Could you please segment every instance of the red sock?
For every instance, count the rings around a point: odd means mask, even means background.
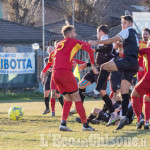
[[[52,112],[55,112],[55,98],[51,98],[50,100],[51,104],[51,108]]]
[[[81,119],[82,123],[86,123],[87,121],[85,110],[81,101],[76,101],[75,103],[76,109]]]
[[[63,108],[62,120],[68,121],[67,120],[68,116],[70,111],[70,109],[72,105],[72,101],[67,101],[65,100]]]
[[[137,118],[138,123],[140,120],[141,110],[142,112],[141,108],[140,99],[137,97],[131,97],[132,99],[132,105],[134,112],[135,113],[137,117]]]
[[[143,96],[141,97],[139,97],[140,103],[141,111],[142,113],[143,101]]]
[[[150,101],[144,101],[145,107],[144,112],[145,110],[145,123],[148,119],[149,122],[150,114]]]

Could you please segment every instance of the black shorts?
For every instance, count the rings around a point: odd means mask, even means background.
[[[131,56],[129,57],[122,58],[115,60],[114,61],[114,62],[116,65],[118,69],[118,70],[123,72],[122,76],[122,80],[124,79],[130,82],[131,84],[134,75],[137,73],[138,69],[138,61],[135,57]]]
[[[46,77],[46,81],[44,87],[44,92],[46,90],[50,90],[50,86],[51,78],[51,74],[50,74]]]
[[[83,78],[83,79],[91,82],[92,83],[97,82],[97,79],[99,74],[94,74],[93,70],[89,70],[91,71],[86,74],[85,75]],[[102,90],[106,90],[107,86],[107,80],[106,80],[102,88]],[[100,70],[100,66],[98,67],[96,67],[99,72]],[[109,78],[109,73],[108,76]],[[108,78],[107,77],[107,79],[108,79]]]
[[[99,114],[98,117],[98,119],[107,123],[108,123],[109,120],[111,116],[111,113],[108,113],[102,110]]]

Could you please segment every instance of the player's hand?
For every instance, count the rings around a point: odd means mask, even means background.
[[[88,42],[92,45],[97,45],[96,41],[89,40],[91,41]]]
[[[44,85],[45,83],[45,79],[43,79],[41,83]]]
[[[96,66],[92,64],[91,66],[94,73],[95,74],[99,74],[99,73],[96,67],[94,67]]]
[[[95,52],[96,52],[96,50],[92,48],[92,51]]]
[[[145,70],[143,68],[139,66],[139,71],[142,72]]]
[[[42,70],[40,76],[40,77],[42,81],[45,75],[45,72],[44,74]]]
[[[79,71],[83,70],[83,69],[87,68],[87,63],[83,63],[85,64],[81,64],[78,69],[79,69]]]

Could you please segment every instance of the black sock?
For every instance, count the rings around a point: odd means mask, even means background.
[[[89,122],[93,119],[97,117],[95,115],[94,117],[91,113],[90,115],[87,119],[87,122]]]
[[[110,114],[105,112],[105,111],[102,110],[99,114],[97,119],[103,121],[105,121],[107,123],[108,122],[110,118]]]
[[[106,112],[108,109],[106,105],[107,104],[104,104],[102,110]]]
[[[122,116],[126,116],[128,110],[129,98],[130,97],[129,93],[127,94],[122,94]]]
[[[66,126],[66,122],[67,121],[63,120],[61,121],[61,125]]]
[[[83,123],[83,127],[88,128],[89,127],[88,123]]]
[[[97,91],[100,91],[102,88],[104,84],[107,79],[108,75],[108,71],[102,69],[99,74],[97,81],[96,88]]]
[[[61,95],[58,99],[62,107],[63,107],[64,103],[63,98]]]
[[[44,97],[46,109],[49,109],[49,97]]]
[[[116,103],[120,105],[121,105],[122,101],[121,103],[121,100],[117,100]]]
[[[85,96],[84,96],[82,92],[85,92],[85,89],[80,89],[79,87],[79,94],[81,98],[82,104],[83,104]]]
[[[107,94],[102,97],[102,98],[104,101],[106,105],[110,112],[110,113],[114,112],[114,108],[111,100],[109,96]]]
[[[120,106],[118,105],[120,104],[116,103],[113,105],[114,109],[116,109]]]

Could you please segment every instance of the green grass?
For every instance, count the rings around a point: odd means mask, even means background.
[[[0,95],[0,101],[3,100],[22,100],[26,101],[35,100],[39,100],[43,99],[43,94],[39,92],[28,92],[24,93],[26,92],[22,93],[24,92],[18,93],[9,93],[5,94],[1,92]]]
[[[44,112],[45,107],[43,102],[20,102],[10,103],[10,100],[5,103],[0,103],[0,150],[36,150],[67,149],[67,150],[72,149],[86,149],[91,150],[91,149],[95,150],[99,149],[100,150],[107,150],[105,149],[113,150],[117,149],[122,150],[144,149],[146,150],[150,149],[150,134],[149,130],[136,130],[136,118],[130,126],[126,126],[121,130],[117,131],[115,130],[116,126],[106,127],[104,122],[97,125],[91,125],[97,130],[93,132],[81,131],[82,125],[75,122],[75,117],[79,116],[76,114],[73,116],[69,116],[67,124],[69,128],[73,129],[75,132],[60,132],[59,127],[62,111],[60,104],[56,101],[56,116],[51,118],[50,114],[46,115],[42,115],[43,110]],[[106,144],[105,146],[96,146],[92,145],[99,137],[107,139],[110,143],[110,138],[108,137],[113,137],[117,139],[126,137],[131,138],[132,141],[130,146],[119,144],[117,140],[115,145],[111,144]],[[13,105],[18,105],[22,107],[24,111],[24,118],[19,121],[14,121],[10,120],[8,115],[8,111],[10,107],[15,106]],[[101,108],[103,103],[102,101],[85,101],[84,105],[86,109],[87,115],[89,115],[91,110],[95,107]],[[146,147],[139,147],[133,141],[135,138],[132,137],[137,137],[140,144],[142,139],[146,140]],[[69,146],[63,145],[63,140],[67,140],[64,142],[68,142],[71,138],[76,141],[73,147]],[[88,145],[84,146],[84,141],[91,141],[90,146],[88,142]],[[81,141],[83,147],[79,147],[79,141]],[[75,107],[73,103],[72,109]],[[59,138],[59,142],[55,140]],[[44,141],[41,141],[43,137]],[[92,139],[89,138],[92,137]]]

